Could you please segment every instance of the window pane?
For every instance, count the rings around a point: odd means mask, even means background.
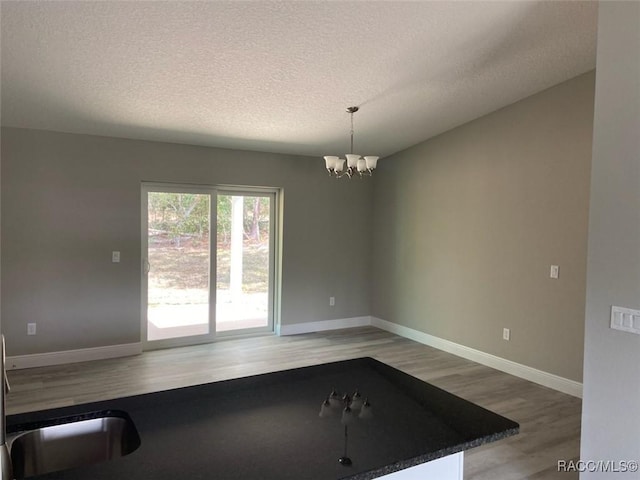
[[[210,242],[210,194],[155,192],[148,192],[148,257],[149,265],[148,281],[147,340],[155,340],[205,334],[209,333],[209,286]]]
[[[216,331],[220,332],[248,328],[265,327],[269,325],[270,236],[270,218],[271,206],[269,197],[232,195],[217,195],[217,281],[216,304]]]

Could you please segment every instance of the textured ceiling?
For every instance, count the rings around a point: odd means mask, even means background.
[[[343,154],[348,150],[349,117],[344,108],[356,104],[362,108],[355,116],[355,151],[361,154],[388,155],[591,69],[595,67],[597,3],[577,1],[539,2],[396,2],[268,2],[98,2],[1,1],[1,118],[3,126],[10,126],[306,155]]]

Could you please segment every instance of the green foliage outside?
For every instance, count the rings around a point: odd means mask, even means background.
[[[209,220],[210,208],[209,195],[199,194],[160,192],[151,192],[148,197],[149,229],[168,234],[175,243],[180,244],[182,237],[195,237],[199,238],[208,237],[209,233]],[[243,227],[245,240],[259,243],[263,239],[268,239],[269,231],[269,199],[265,197],[244,197]],[[232,195],[217,195],[217,228],[218,244],[229,245],[231,232]]]
[[[210,214],[209,195],[184,193],[150,192],[148,196],[149,261],[151,266],[149,277],[149,304],[206,303],[209,281],[209,218]],[[269,198],[245,196],[243,204],[243,291],[247,293],[266,292],[268,288],[269,258]],[[232,213],[232,195],[217,195],[217,259],[216,286],[224,291],[229,288],[230,268],[230,248]]]
[[[148,195],[149,229],[169,235],[171,239],[179,245],[183,236],[209,237],[209,196],[200,194],[153,192]]]

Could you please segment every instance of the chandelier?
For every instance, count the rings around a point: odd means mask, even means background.
[[[372,407],[367,398],[363,398],[357,389],[353,395],[345,394],[342,396],[334,389],[328,396],[321,406],[319,416],[324,417],[337,416],[341,411],[341,423],[344,427],[344,454],[337,461],[344,466],[348,466],[352,465],[352,461],[347,452],[348,442],[348,426],[354,423],[356,419],[367,420],[373,417]]]
[[[353,116],[359,109],[356,105],[345,109],[349,113],[351,118],[350,143],[350,153],[346,155],[346,160],[335,156],[324,156],[326,168],[330,175],[339,178],[346,176],[350,179],[357,173],[360,177],[367,176],[371,176],[377,165],[378,156],[361,156],[353,153],[353,139],[354,135]],[[345,171],[345,161],[347,167]]]

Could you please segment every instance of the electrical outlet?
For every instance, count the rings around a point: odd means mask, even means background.
[[[329,298],[329,305],[331,306],[335,306],[335,296],[334,298],[333,296]]]
[[[36,323],[28,323],[27,326],[27,335],[36,335]]]
[[[119,263],[120,261],[120,251],[112,251],[112,263]]]
[[[510,339],[510,329],[506,328],[503,328],[503,340],[509,341]]]

